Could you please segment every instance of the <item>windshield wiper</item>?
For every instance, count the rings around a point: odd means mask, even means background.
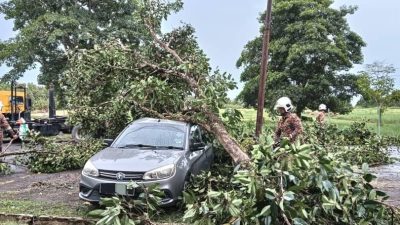
[[[178,149],[183,150],[184,148],[183,147],[173,146],[155,146],[158,148],[174,149]]]
[[[120,148],[127,148],[138,147],[143,148],[141,147],[146,148],[157,148],[157,146],[144,144],[128,144],[126,145],[117,147]]]

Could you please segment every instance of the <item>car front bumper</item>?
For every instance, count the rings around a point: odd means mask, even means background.
[[[115,195],[108,192],[106,192],[100,188],[106,186],[112,186],[117,183],[127,185],[131,181],[119,181],[115,180],[89,176],[81,174],[79,196],[81,199],[89,202],[98,203],[101,197],[105,197]],[[159,180],[155,180],[147,181],[143,180],[133,181],[142,186],[147,187],[158,183],[160,189],[164,192],[165,195],[160,204],[162,206],[167,206],[174,205],[178,199],[179,196],[181,196],[183,188],[184,180],[179,177],[175,175],[166,179]],[[133,195],[127,195],[133,198],[137,198],[140,193],[140,188],[138,188]]]

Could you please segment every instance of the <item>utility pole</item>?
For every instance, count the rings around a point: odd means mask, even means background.
[[[262,57],[259,82],[258,101],[257,109],[256,130],[256,136],[257,138],[261,134],[263,123],[264,102],[265,96],[265,84],[267,77],[268,64],[269,56],[269,43],[271,27],[271,18],[272,4],[272,0],[268,0],[268,2],[266,14],[265,19],[263,39],[262,56]]]

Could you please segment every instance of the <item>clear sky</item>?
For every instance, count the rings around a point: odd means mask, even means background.
[[[234,66],[245,44],[259,34],[260,25],[257,20],[258,16],[266,7],[266,0],[184,0],[184,10],[175,15],[172,15],[164,25],[164,30],[169,30],[179,25],[181,21],[191,24],[195,28],[200,46],[206,53],[210,59],[212,67],[231,73],[238,82],[241,71]],[[398,88],[400,84],[400,43],[400,0],[382,0],[378,1],[368,0],[335,0],[334,7],[338,7],[342,5],[356,5],[360,7],[355,14],[348,17],[348,21],[352,30],[358,33],[368,45],[363,49],[364,57],[364,63],[371,63],[378,60],[389,64],[393,64],[398,71],[395,77]],[[0,15],[0,39],[5,40],[13,36],[12,25],[12,21],[7,21]],[[25,77],[20,80],[24,82],[36,82],[37,69],[26,73]],[[229,93],[229,96],[233,98],[238,94],[242,84],[239,83],[239,89]],[[8,68],[0,67],[0,76],[6,72]],[[356,66],[355,71],[361,70],[362,66]]]

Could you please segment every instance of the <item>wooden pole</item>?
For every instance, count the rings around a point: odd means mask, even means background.
[[[267,72],[268,68],[269,52],[269,43],[271,27],[271,20],[272,4],[272,0],[268,0],[267,10],[266,12],[265,21],[264,28],[265,26],[263,37],[262,58],[261,65],[259,83],[258,100],[257,111],[256,128],[256,132],[255,133],[257,138],[261,134],[263,123],[263,118],[265,93],[266,81],[268,73]]]

